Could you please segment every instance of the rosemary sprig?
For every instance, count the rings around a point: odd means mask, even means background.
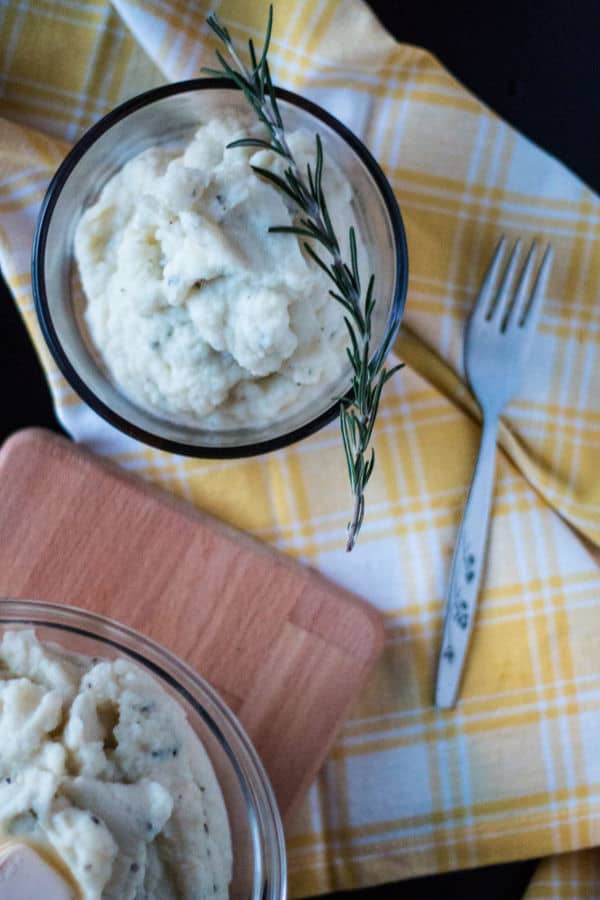
[[[374,275],[370,276],[363,300],[354,227],[350,227],[348,235],[350,260],[345,262],[330,216],[322,184],[323,168],[323,150],[320,136],[316,134],[316,151],[314,167],[307,163],[305,175],[300,171],[290,150],[271,77],[267,57],[272,32],[273,10],[271,5],[262,53],[258,58],[252,39],[248,43],[250,65],[246,65],[237,54],[229,32],[213,12],[208,16],[207,23],[226,49],[231,62],[217,49],[216,54],[222,70],[203,69],[209,74],[227,78],[241,90],[269,132],[270,140],[246,138],[232,142],[229,147],[254,147],[271,150],[285,159],[287,165],[282,176],[253,164],[254,172],[271,183],[297,206],[302,214],[293,226],[271,226],[269,232],[293,234],[303,239],[306,252],[333,282],[334,288],[328,292],[345,310],[344,320],[349,334],[347,353],[353,371],[350,398],[341,400],[340,417],[342,438],[354,502],[351,519],[347,527],[347,551],[352,550],[364,519],[365,507],[364,492],[375,465],[375,452],[370,444],[383,386],[401,366],[387,369],[384,364],[393,337],[389,335],[371,359],[372,317],[376,302],[374,294]],[[309,241],[322,245],[325,257],[317,252]]]

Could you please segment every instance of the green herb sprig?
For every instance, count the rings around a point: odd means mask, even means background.
[[[252,39],[248,43],[250,66],[240,59],[227,29],[213,12],[208,16],[207,23],[229,53],[231,64],[218,49],[216,55],[222,70],[204,69],[206,73],[227,78],[241,90],[268,131],[271,139],[245,138],[232,142],[228,147],[253,147],[270,150],[284,158],[287,165],[282,177],[267,169],[253,165],[254,172],[271,183],[297,206],[302,214],[294,225],[274,225],[268,230],[273,233],[289,233],[304,239],[304,250],[333,282],[334,288],[328,292],[345,310],[344,320],[349,334],[347,353],[353,372],[350,396],[341,400],[340,419],[343,444],[354,503],[351,518],[347,527],[347,552],[352,550],[364,519],[365,509],[365,489],[374,469],[375,452],[370,443],[384,385],[401,366],[388,369],[384,364],[392,339],[391,332],[371,359],[372,316],[376,303],[374,292],[374,274],[370,276],[363,299],[358,263],[357,244],[354,228],[350,226],[348,236],[349,262],[345,261],[331,219],[322,183],[324,161],[322,142],[317,133],[314,166],[307,164],[305,177],[301,172],[290,150],[271,77],[267,58],[272,32],[273,10],[271,5],[262,53],[258,57]],[[319,243],[326,252],[326,259],[308,241]]]

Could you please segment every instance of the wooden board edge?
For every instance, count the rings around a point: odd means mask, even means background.
[[[225,522],[136,474],[121,467],[114,461],[101,456],[63,436],[40,427],[29,427],[15,432],[6,439],[0,448],[0,469],[9,463],[13,456],[38,445],[44,452],[54,454],[58,448],[69,455],[75,464],[80,464],[82,459],[102,469],[111,477],[140,489],[151,496],[159,503],[195,521],[208,523],[223,535],[246,544],[251,551],[270,558],[276,558],[279,564],[302,573],[309,583],[334,590],[349,603],[359,610],[365,622],[365,631],[361,640],[361,660],[368,672],[382,653],[385,637],[383,616],[378,609],[360,596],[328,579],[310,566],[261,541],[252,535]]]

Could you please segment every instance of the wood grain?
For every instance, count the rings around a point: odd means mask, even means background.
[[[67,603],[108,615],[146,634],[178,654],[208,680],[240,717],[264,762],[284,816],[298,804],[322,763],[349,706],[382,650],[383,636],[381,617],[373,608],[282,554],[60,438],[38,428],[12,435],[0,452],[0,596]]]

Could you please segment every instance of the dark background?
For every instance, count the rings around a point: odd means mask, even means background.
[[[505,0],[501,3],[418,0],[414,3],[370,0],[370,5],[390,31],[401,41],[424,47],[432,52],[470,89],[517,128],[565,162],[593,188],[600,192],[600,0]],[[59,431],[40,366],[8,292],[0,281],[0,331],[3,351],[0,355],[0,383],[4,386],[0,427],[0,441],[17,428],[39,424]],[[521,898],[535,866],[535,861],[415,880],[363,891],[330,895],[330,900],[391,900],[429,900],[435,898],[510,900]]]

